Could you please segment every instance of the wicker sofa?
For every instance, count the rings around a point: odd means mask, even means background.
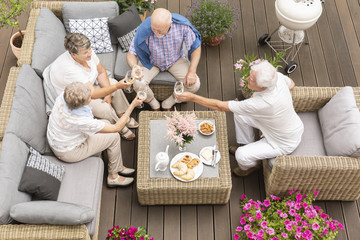
[[[265,185],[267,195],[285,196],[291,190],[298,190],[304,193],[316,189],[319,193],[317,200],[357,200],[360,196],[360,189],[359,185],[360,179],[360,158],[336,156],[304,156],[284,155],[277,157],[271,164],[270,160],[263,160],[263,169]],[[317,111],[327,103],[340,89],[336,87],[295,87],[292,92],[293,102],[295,110],[299,113]],[[357,107],[360,108],[360,88],[354,86],[353,90]]]

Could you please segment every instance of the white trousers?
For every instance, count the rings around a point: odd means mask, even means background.
[[[235,153],[235,157],[238,163],[239,167],[243,170],[247,170],[260,164],[261,164],[261,160],[275,157],[291,153],[295,148],[275,148],[271,146],[265,138],[255,141],[255,137],[254,128],[258,128],[256,124],[251,117],[234,114],[234,120],[235,124],[236,136],[237,143],[246,145],[239,147]]]

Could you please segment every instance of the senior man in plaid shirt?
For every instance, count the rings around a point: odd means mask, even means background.
[[[140,66],[142,68],[144,76],[142,80],[145,85],[137,81],[133,84],[136,92],[141,88],[147,93],[147,99],[144,101],[149,104],[154,111],[160,110],[160,103],[155,99],[153,91],[149,87],[151,80],[161,71],[168,71],[179,81],[183,82],[185,87],[185,91],[196,93],[200,87],[200,80],[196,73],[201,54],[201,37],[199,33],[185,17],[175,13],[171,13],[167,10],[163,8],[158,8],[153,13],[151,17],[146,19],[139,27],[127,53],[127,64],[134,70]],[[161,103],[161,107],[165,110],[170,110],[175,103],[175,98],[173,94]],[[183,52],[183,43],[189,52],[189,57],[190,61],[186,58]],[[138,66],[137,57],[140,61]]]

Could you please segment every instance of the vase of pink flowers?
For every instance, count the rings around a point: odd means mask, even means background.
[[[272,195],[262,202],[249,199],[244,195],[241,198],[241,206],[243,213],[240,219],[240,226],[237,227],[234,237],[235,240],[242,239],[252,239],[256,240],[265,239],[275,240],[290,239],[308,240],[317,239],[335,239],[339,229],[344,229],[343,225],[339,222],[330,218],[321,208],[312,204],[317,194],[316,190],[307,194],[302,194],[297,191],[290,190],[290,195],[281,200],[281,198]]]
[[[196,135],[197,131],[196,116],[194,112],[188,113],[186,112],[182,114],[179,112],[175,110],[170,117],[166,115],[167,125],[167,131],[166,138],[171,140],[174,141],[177,146],[178,146],[180,151],[184,151],[187,149],[186,148],[185,144],[189,144],[190,143],[194,140],[194,136]]]

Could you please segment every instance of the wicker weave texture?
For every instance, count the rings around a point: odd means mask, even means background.
[[[49,225],[31,225],[23,224],[15,225],[10,224],[6,225],[0,225],[0,239],[15,240],[25,239],[38,240],[91,240],[89,235],[86,227],[84,224],[80,225],[71,226]]]
[[[12,106],[14,93],[15,91],[16,81],[20,68],[14,67],[13,66],[10,70],[6,85],[4,92],[3,98],[1,103],[0,112],[0,140],[2,140],[5,134],[6,127],[8,123]]]
[[[359,186],[360,176],[360,158],[356,158],[336,156],[291,156],[287,155],[277,157],[271,172],[268,166],[267,160],[263,160],[263,165],[265,188],[268,195],[273,194],[279,196],[286,196],[291,189],[300,191],[304,193],[316,189],[319,193],[317,197],[318,200],[357,200],[360,196],[360,190]],[[297,111],[316,111],[326,104],[341,88],[328,88],[308,87],[297,87],[292,92],[294,106]],[[353,87],[356,102],[358,107],[360,106],[360,88]]]
[[[139,119],[138,150],[137,185],[138,201],[142,204],[148,205],[165,204],[223,204],[228,202],[232,186],[228,149],[226,121],[226,117],[224,112],[209,111],[199,112],[194,112],[199,119],[215,119],[217,143],[222,157],[219,163],[219,173],[220,177],[216,178],[200,178],[191,182],[183,182],[179,181],[174,178],[150,178],[150,166],[149,162],[150,150],[150,120],[155,119],[165,119],[165,112],[159,112],[141,111]],[[166,114],[170,115],[170,112]]]

